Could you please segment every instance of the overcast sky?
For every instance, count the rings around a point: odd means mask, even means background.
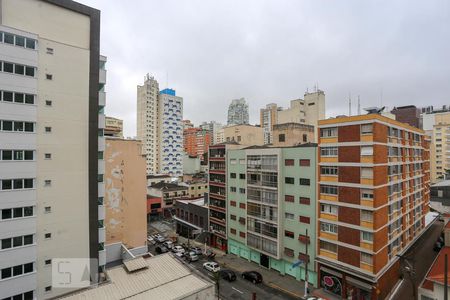
[[[298,0],[246,1],[132,0],[82,0],[81,2],[101,10],[101,53],[107,56],[107,115],[124,119],[125,136],[136,136],[136,85],[142,84],[146,73],[155,76],[162,88],[173,87],[184,100],[184,119],[190,119],[196,125],[203,121],[214,120],[225,123],[227,108],[232,99],[245,97],[249,104],[251,124],[259,123],[259,109],[272,102],[287,107],[290,100],[303,97],[306,90],[312,91],[316,84],[326,93],[326,116],[348,113],[349,92],[354,102],[353,112],[356,112],[356,98],[360,95],[361,107],[385,105],[389,107],[412,104],[419,106],[450,104],[450,0],[425,1],[302,1]]]

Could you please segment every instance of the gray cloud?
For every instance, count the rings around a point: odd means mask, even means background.
[[[184,99],[184,118],[197,123],[208,120],[225,121],[228,103],[234,98],[244,97],[249,101],[251,122],[259,123],[259,109],[271,101],[287,107],[290,99],[302,97],[307,88],[311,90],[316,83],[326,92],[327,116],[346,113],[348,94],[361,96],[362,107],[378,105],[382,103],[389,106],[413,104],[420,106],[449,104],[450,84],[450,3],[444,0],[422,1],[257,1],[184,1],[166,0],[155,1],[83,0],[86,4],[102,10],[101,52],[108,57],[107,98],[106,114],[124,119],[126,136],[135,136],[136,84],[142,84],[146,72],[155,76],[163,89],[167,86],[167,72],[169,85]]]

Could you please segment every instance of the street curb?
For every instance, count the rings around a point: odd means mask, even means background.
[[[303,299],[303,296],[300,295],[296,293],[289,291],[274,284],[268,283],[266,283],[266,285],[273,288],[281,291],[292,296],[297,297],[301,299]]]

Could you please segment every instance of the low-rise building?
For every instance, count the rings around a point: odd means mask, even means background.
[[[160,182],[149,186],[147,190],[147,194],[154,198],[161,198],[161,207],[163,214],[164,218],[171,218],[174,214],[173,205],[175,200],[181,199],[185,199],[188,194],[188,187],[184,185],[180,185],[173,183]]]
[[[153,175],[148,175],[146,176],[147,180],[147,186],[150,186],[157,183],[161,182],[168,183],[172,182],[172,178],[170,175],[162,174],[155,174]]]
[[[193,200],[179,200],[175,201],[174,208],[176,210],[176,214],[173,218],[175,219],[176,223],[176,233],[184,237],[194,238],[201,233],[208,231],[208,207],[205,203],[204,198],[200,198]]]
[[[200,172],[201,160],[199,156],[195,155],[190,155],[186,153],[184,153],[183,160],[183,176],[186,175],[190,175],[195,174]]]
[[[193,178],[192,180],[179,184],[181,185],[185,185],[188,187],[187,196],[189,198],[195,198],[204,197],[205,193],[209,192],[208,191],[208,183],[207,181],[202,179],[198,180],[197,180]]]
[[[245,124],[240,125],[236,125],[224,127],[224,138],[226,142],[236,142],[242,145],[250,146],[253,145],[264,145],[264,131],[262,127]]]
[[[104,135],[107,136],[115,137],[119,138],[123,138],[123,120],[107,116],[105,118],[105,124]]]
[[[121,259],[121,250],[122,245],[131,251],[136,254],[147,253],[147,248],[146,244],[147,236],[146,197],[147,192],[145,159],[142,153],[142,145],[140,141],[107,137],[104,154],[105,168],[104,178],[105,184],[105,193],[104,202],[105,212],[104,229],[99,231],[99,235],[106,235],[105,244],[107,263]]]
[[[315,262],[316,244],[316,178],[317,144],[305,144],[295,147],[278,148],[274,147],[251,147],[239,150],[230,150],[227,154],[226,175],[227,185],[226,204],[226,218],[228,242],[228,252],[267,268],[276,270],[283,275],[288,275],[300,280],[306,280],[314,286],[318,286],[317,271]],[[219,220],[223,218],[224,214],[215,213],[209,217]]]
[[[316,127],[312,125],[303,124],[299,123],[284,123],[282,124],[277,124],[273,126],[272,135],[272,146],[276,147],[280,147],[293,146],[301,144],[315,142],[314,132]]]
[[[395,119],[400,122],[409,124],[410,125],[417,128],[421,128],[420,119],[420,109],[418,108],[414,105],[408,105],[406,106],[393,107],[395,108],[390,112],[395,115]]]

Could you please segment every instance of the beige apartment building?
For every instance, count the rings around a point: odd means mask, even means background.
[[[123,120],[116,118],[106,116],[105,121],[105,126],[104,135],[106,136],[110,136],[114,137],[123,138]]]
[[[431,140],[430,153],[430,163],[431,183],[435,183],[438,181],[443,180],[447,170],[450,170],[450,112],[440,112],[425,114],[422,115],[423,121],[423,128]]]
[[[224,136],[225,142],[236,142],[242,145],[249,145],[247,146],[256,145],[264,145],[264,131],[262,127],[255,126],[246,124],[236,125],[225,127],[223,128],[224,132]]]
[[[105,246],[107,254],[107,263],[121,259],[121,249],[123,245],[134,254],[142,254],[147,252],[146,242],[147,234],[147,216],[146,212],[147,186],[145,157],[142,154],[142,145],[140,141],[136,140],[106,137],[105,162],[105,196],[104,201],[106,216],[104,221],[106,229],[106,237]]]
[[[264,143],[267,144],[273,143],[274,136],[273,133],[273,126],[277,124],[292,123],[307,124],[317,127],[318,120],[325,119],[325,92],[318,90],[315,92],[310,93],[308,92],[304,94],[304,99],[296,99],[290,101],[290,106],[288,109],[284,109],[273,103],[269,104],[265,108],[260,110],[260,122],[261,126],[264,130]],[[317,135],[315,131],[314,141],[317,141]]]
[[[296,123],[284,123],[282,124],[277,124],[273,126],[273,137],[272,144],[274,147],[293,146],[313,142],[315,141],[314,136],[315,126],[311,125]]]

